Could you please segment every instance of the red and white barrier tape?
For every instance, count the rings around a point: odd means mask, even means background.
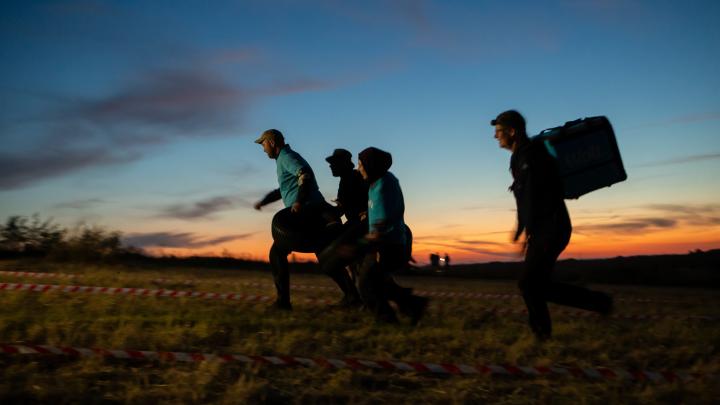
[[[310,358],[291,356],[267,356],[232,354],[221,354],[119,350],[60,347],[41,345],[0,344],[0,352],[8,354],[35,355],[64,355],[74,357],[94,357],[136,360],[181,362],[193,363],[207,361],[235,362],[279,366],[301,366],[334,369],[343,369],[360,370],[365,369],[463,375],[498,375],[522,377],[552,376],[559,375],[582,377],[601,380],[617,380],[662,382],[691,381],[703,378],[716,379],[717,375],[671,371],[656,372],[652,371],[635,371],[602,367],[588,368],[557,366],[545,366],[477,365],[411,362],[388,360],[366,360],[351,358],[336,359],[332,358]]]
[[[0,290],[5,291],[21,291],[42,292],[57,291],[69,293],[75,293],[73,292],[95,294],[118,295],[143,296],[181,298],[185,297],[190,298],[198,298],[241,301],[244,302],[268,302],[273,300],[274,297],[250,294],[226,293],[156,289],[89,286],[61,285],[27,284],[15,283],[0,283]],[[309,298],[303,298],[300,302],[311,303],[317,303],[328,304],[333,302],[333,300]]]
[[[57,291],[69,293],[81,293],[115,295],[146,296],[180,298],[184,297],[239,301],[244,302],[271,302],[274,297],[252,294],[224,293],[136,288],[86,286],[64,285],[27,284],[17,283],[0,283],[0,291],[21,291],[40,292]],[[677,320],[717,321],[720,317],[699,315],[649,314],[620,314],[608,316],[609,318],[629,320],[660,320],[664,319]],[[528,311],[517,309],[506,309],[488,308],[481,311],[497,315],[526,315]],[[554,312],[571,317],[588,318],[596,318],[600,316],[589,311],[560,310]],[[312,304],[332,304],[333,300],[314,298],[300,298],[300,302]]]
[[[521,295],[513,293],[482,293],[468,292],[446,291],[436,291],[416,290],[415,293],[422,296],[437,298],[487,299],[503,300],[520,299]],[[75,278],[81,276],[76,274],[56,273],[48,273],[9,271],[0,271],[0,275],[23,277],[46,278]],[[150,281],[154,284],[166,284],[181,285],[191,287],[199,283],[212,283],[215,285],[227,285],[227,283],[209,280],[192,279],[178,280],[163,278],[159,278]],[[338,289],[333,286],[323,286],[299,284],[292,284],[291,287],[298,290],[316,290],[335,291]],[[644,303],[681,303],[677,301],[661,300],[655,300],[639,298],[617,298],[617,301],[625,302]],[[272,284],[260,282],[234,282],[233,285],[247,286],[252,287],[268,287]]]
[[[11,271],[0,271],[0,275],[7,276],[21,277],[44,278],[64,278],[71,279],[79,276],[75,274],[59,273],[51,273],[33,272]]]

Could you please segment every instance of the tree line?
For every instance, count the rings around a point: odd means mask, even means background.
[[[65,228],[54,222],[52,218],[43,220],[37,213],[30,217],[22,216],[10,216],[0,227],[0,257],[8,258],[21,257],[29,257],[48,258],[60,260],[94,260],[111,258],[130,253],[139,253],[139,249],[132,247],[124,247],[121,240],[121,232],[108,230],[98,226],[84,225],[79,225],[71,229]]]

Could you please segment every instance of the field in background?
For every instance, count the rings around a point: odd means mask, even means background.
[[[679,320],[633,321],[559,316],[560,307],[553,306],[555,339],[542,345],[534,342],[522,316],[489,314],[486,308],[523,309],[521,299],[483,299],[435,298],[427,316],[417,327],[376,325],[367,313],[330,310],[324,304],[302,304],[301,298],[339,299],[339,293],[330,289],[294,289],[294,310],[291,314],[267,312],[264,304],[184,298],[132,297],[53,292],[47,293],[0,291],[0,342],[117,349],[297,356],[473,364],[552,365],[694,372],[720,375],[720,326],[717,321]],[[443,376],[407,372],[331,370],[314,368],[265,366],[208,362],[193,364],[38,356],[0,355],[0,401],[102,403],[157,402],[177,403],[200,402],[234,403],[257,402],[361,403],[476,402],[505,403],[717,403],[720,393],[717,381],[705,379],[687,383],[663,383],[596,380],[564,376],[534,377]],[[270,272],[170,269],[160,271],[137,267],[105,267],[49,264],[26,270],[81,274],[76,280],[36,279],[0,275],[0,282],[14,282],[100,286],[158,288],[156,278],[170,279],[161,286],[168,289],[250,293],[274,296]],[[720,316],[720,294],[715,290],[603,286],[618,298],[643,298],[653,302],[617,301],[617,314],[671,314]],[[423,290],[496,293],[516,293],[514,283],[439,278],[404,277],[400,283]],[[293,284],[333,286],[327,277],[313,274],[291,275]],[[13,262],[4,262],[0,270],[13,270]],[[183,285],[187,279],[197,280],[193,286]]]

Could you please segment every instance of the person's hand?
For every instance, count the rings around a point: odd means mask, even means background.
[[[298,202],[296,202],[292,204],[291,208],[291,212],[295,213],[299,213],[301,209],[301,204]]]
[[[367,218],[367,211],[364,211],[360,213],[360,219],[361,221],[365,221]]]
[[[260,211],[262,207],[263,206],[261,202],[259,202],[261,201],[257,202],[253,205],[254,209]]]

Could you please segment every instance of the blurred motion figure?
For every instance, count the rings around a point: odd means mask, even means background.
[[[500,147],[511,151],[510,169],[513,179],[510,189],[514,194],[517,210],[517,228],[512,239],[516,242],[525,234],[523,245],[525,263],[518,284],[527,307],[530,328],[538,340],[546,340],[553,335],[547,301],[606,314],[612,312],[613,302],[609,295],[573,285],[552,281],[552,274],[557,258],[569,242],[572,229],[569,215],[564,200],[563,185],[554,158],[550,155],[541,141],[535,141],[527,136],[525,118],[516,110],[508,110],[498,115],[490,124],[495,127],[495,135]]]

